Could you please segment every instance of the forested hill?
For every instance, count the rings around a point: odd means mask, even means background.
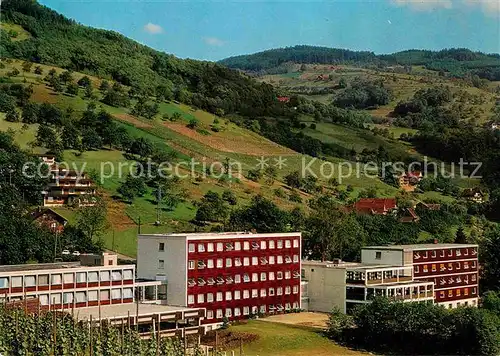
[[[51,65],[115,80],[122,84],[133,87],[139,91],[152,91],[158,89],[180,101],[214,112],[222,110],[226,113],[238,112],[244,115],[266,115],[275,100],[276,96],[271,86],[257,82],[238,72],[215,63],[186,59],[180,59],[140,44],[115,32],[91,28],[79,24],[32,0],[3,0],[1,10],[2,23],[19,25],[30,34],[20,41],[12,32],[1,30],[0,52],[3,57],[11,57]]]
[[[483,78],[491,80],[500,80],[500,54],[486,54],[479,52],[474,52],[467,49],[446,49],[439,51],[417,50],[409,50],[386,55],[377,55],[372,52],[362,51],[353,51],[335,48],[300,45],[292,47],[273,49],[253,54],[230,57],[219,62],[227,67],[249,71],[266,71],[277,68],[286,63],[335,64],[349,63],[364,66],[368,65],[381,67],[392,65],[422,65],[428,69],[446,71],[455,76],[472,75],[476,74]]]

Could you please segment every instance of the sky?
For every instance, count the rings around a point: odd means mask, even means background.
[[[500,53],[500,0],[330,0],[320,1],[300,0],[296,1],[222,0],[57,0],[38,0],[43,4],[85,25],[116,31],[143,44],[183,58],[218,60],[231,56],[252,53],[272,48],[302,44],[371,51],[380,54],[415,48],[436,50],[454,47],[463,47],[490,53]]]

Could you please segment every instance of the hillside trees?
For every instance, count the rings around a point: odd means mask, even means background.
[[[342,108],[350,108],[363,109],[388,104],[391,94],[389,90],[383,86],[383,82],[368,81],[358,78],[351,83],[351,87],[347,89],[337,96],[334,101],[335,105]]]

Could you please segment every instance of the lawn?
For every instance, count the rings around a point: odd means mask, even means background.
[[[230,331],[250,333],[258,335],[260,337],[255,341],[243,346],[244,355],[249,356],[289,356],[310,355],[319,356],[342,355],[365,355],[365,353],[350,350],[336,344],[328,339],[318,330],[306,327],[293,326],[263,321],[252,320],[245,324],[231,326]],[[239,354],[239,348],[234,353]]]
[[[7,132],[13,132],[15,141],[19,144],[21,148],[26,149],[30,148],[29,144],[35,140],[38,125],[26,125],[22,123],[18,122],[11,122],[5,121],[5,113],[0,113],[0,131]]]

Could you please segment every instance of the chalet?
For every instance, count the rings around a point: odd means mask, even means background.
[[[485,194],[480,189],[476,187],[477,188],[472,188],[464,189],[461,196],[470,201],[472,201],[478,203],[483,203],[485,198]]]
[[[395,213],[397,209],[397,204],[395,198],[363,198],[354,203],[353,209],[356,213],[360,214],[373,215],[385,215]]]
[[[50,180],[48,185],[42,193],[44,196],[44,206],[58,206],[69,205],[88,206],[95,205],[96,201],[95,197],[96,193],[96,186],[93,180],[84,172],[80,173],[76,171],[57,168],[51,170]]]
[[[422,172],[418,171],[411,171],[409,172],[405,172],[401,174],[398,178],[400,187],[405,188],[414,188],[420,182],[423,177]]]
[[[32,219],[41,226],[45,227],[53,232],[62,233],[68,221],[61,215],[55,211],[49,208],[39,208],[32,212],[31,215]]]

